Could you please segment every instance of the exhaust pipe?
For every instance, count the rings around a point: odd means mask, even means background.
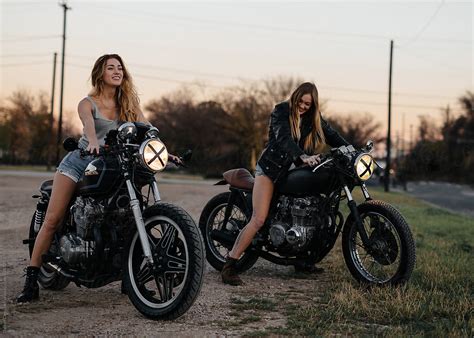
[[[66,272],[60,267],[57,265],[50,262],[46,263],[46,265],[52,269],[59,273],[63,276],[72,280],[75,280],[76,278],[76,277]]]

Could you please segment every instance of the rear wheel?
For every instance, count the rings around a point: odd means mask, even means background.
[[[228,254],[230,250],[230,245],[225,246],[221,243],[211,238],[212,231],[220,231],[225,235],[235,240],[240,232],[249,221],[244,211],[243,202],[238,198],[233,207],[227,224],[223,225],[225,211],[227,207],[230,195],[229,191],[215,196],[207,203],[200,217],[199,226],[204,239],[207,260],[216,270],[221,271],[225,263]],[[258,255],[250,252],[245,252],[235,266],[239,272],[243,272],[249,269],[255,264],[258,259]]]
[[[366,284],[387,285],[397,285],[406,283],[411,276],[416,260],[415,245],[413,237],[409,227],[402,215],[393,206],[381,201],[368,201],[358,206],[361,220],[369,238],[373,244],[367,248],[363,243],[352,215],[347,220],[343,231],[342,244],[343,252],[346,263],[352,275],[359,281]]]
[[[43,288],[56,291],[61,290],[68,286],[70,282],[67,278],[48,266],[47,264],[41,264],[40,271],[38,275],[38,281]],[[29,255],[31,259],[31,257],[38,232],[35,231],[35,218],[40,211],[36,210],[32,218],[30,225],[29,234],[29,238],[35,241],[29,243]],[[56,255],[56,251],[58,247],[58,243],[53,236],[53,241],[51,244],[49,252]]]

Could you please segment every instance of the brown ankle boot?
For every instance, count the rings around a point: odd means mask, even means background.
[[[239,260],[228,257],[221,272],[221,275],[223,283],[235,286],[241,285],[244,283],[238,275],[235,265],[237,261]]]

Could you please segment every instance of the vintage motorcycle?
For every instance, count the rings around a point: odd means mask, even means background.
[[[105,146],[87,167],[69,206],[60,229],[56,233],[49,251],[43,258],[38,280],[45,289],[60,290],[66,287],[71,281],[82,287],[96,288],[118,280],[122,280],[122,292],[127,294],[130,300],[139,312],[151,319],[174,319],[185,313],[194,302],[200,291],[203,279],[205,253],[201,236],[197,226],[189,214],[179,207],[162,201],[154,175],[166,167],[168,160],[168,151],[158,137],[158,129],[138,122],[128,122],[109,132],[106,138]],[[30,225],[29,238],[23,242],[29,245],[30,257],[38,233],[43,223],[50,197],[53,180],[43,182],[40,188],[41,194],[32,196],[38,199],[37,207]],[[77,142],[69,137],[64,144],[67,151],[77,150]],[[84,156],[89,154],[81,151]]]
[[[357,150],[352,146],[344,146],[333,149],[322,157],[322,161],[316,168],[300,167],[292,170],[276,184],[267,220],[235,267],[242,272],[252,267],[260,256],[275,264],[292,265],[304,271],[323,259],[334,246],[342,229],[342,246],[344,259],[350,272],[357,281],[372,285],[398,285],[408,281],[414,268],[416,257],[414,240],[408,224],[400,213],[392,206],[385,202],[371,199],[365,183],[374,172],[376,163],[370,154],[374,144],[370,140],[364,150]],[[254,179],[246,169],[234,169],[223,173],[223,179],[215,185],[230,185],[229,192],[218,194],[207,203],[200,217],[199,226],[204,239],[208,262],[216,269],[220,271],[225,263],[225,257],[232,247],[241,229],[247,224],[252,214],[252,191]],[[351,192],[357,185],[361,188],[365,201],[357,206]],[[340,201],[347,199],[349,214],[346,220],[339,209]]]

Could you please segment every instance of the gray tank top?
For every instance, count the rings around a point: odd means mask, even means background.
[[[90,101],[93,107],[92,112],[93,117],[94,121],[95,130],[99,145],[104,147],[105,137],[107,132],[113,129],[117,129],[120,124],[118,119],[116,120],[110,120],[106,118],[100,113],[99,109],[93,99],[89,96],[85,97]],[[87,148],[89,141],[83,129],[83,134],[79,141],[79,148],[83,149]]]

